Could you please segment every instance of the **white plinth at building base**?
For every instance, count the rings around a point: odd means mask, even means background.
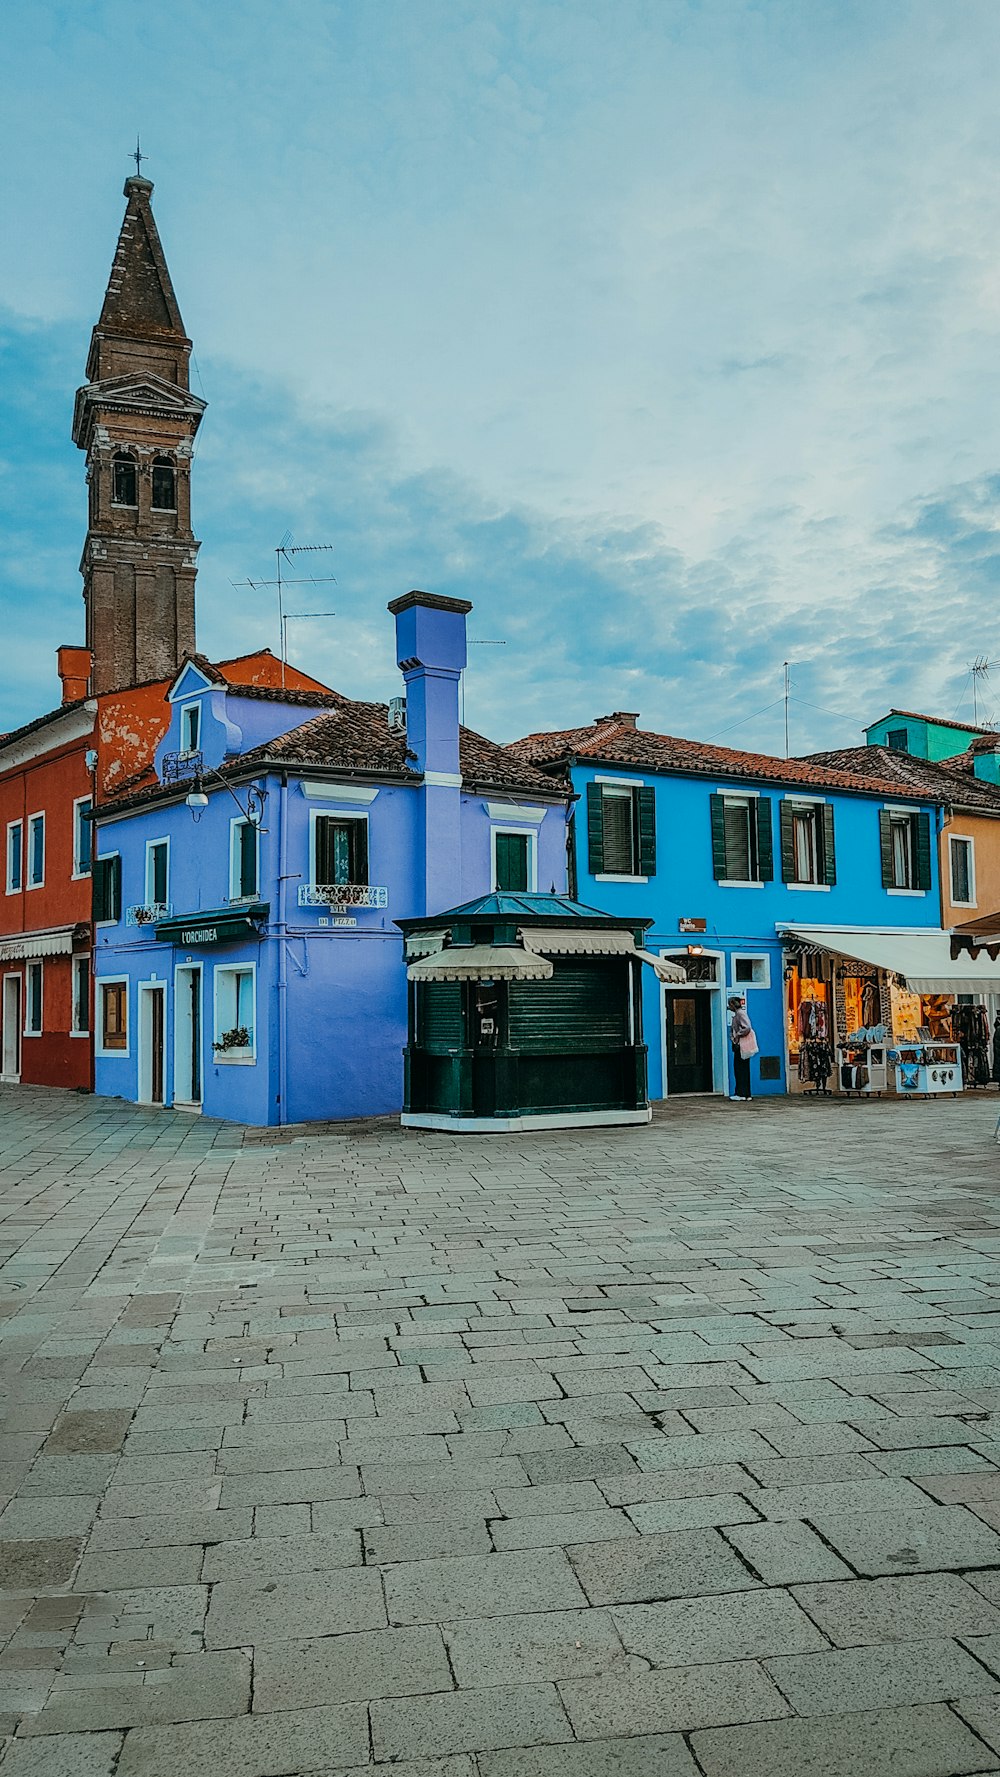
[[[438,1112],[405,1112],[401,1114],[401,1127],[457,1133],[513,1133],[539,1130],[636,1125],[645,1125],[651,1122],[653,1109],[647,1105],[646,1109],[537,1113],[506,1117],[453,1116]]]

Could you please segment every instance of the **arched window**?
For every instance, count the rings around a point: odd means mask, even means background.
[[[112,499],[114,504],[131,507],[137,507],[137,474],[135,460],[123,453],[119,453],[113,460],[113,486]]]
[[[154,461],[152,469],[152,492],[151,505],[154,510],[176,510],[176,489],[174,464],[166,457],[157,457]]]

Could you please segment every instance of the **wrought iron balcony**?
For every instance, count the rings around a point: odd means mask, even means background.
[[[385,909],[388,903],[388,892],[387,887],[363,884],[332,884],[328,885],[300,884],[298,891],[298,903],[299,907],[331,908],[335,909],[352,908]]]
[[[188,781],[203,771],[203,756],[201,751],[167,753],[162,756],[160,770],[161,784],[174,784]]]
[[[147,903],[130,906],[126,910],[125,925],[137,927],[152,925],[172,917],[173,909],[172,904],[162,903]]]

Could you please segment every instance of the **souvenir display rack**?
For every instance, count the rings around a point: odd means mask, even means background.
[[[837,1046],[836,1052],[837,1082],[841,1091],[856,1096],[880,1094],[888,1087],[887,1044],[860,1039]]]
[[[934,1039],[901,1044],[890,1051],[890,1059],[895,1065],[895,1089],[898,1095],[909,1097],[940,1095],[950,1093],[955,1096],[964,1089],[961,1044]]]

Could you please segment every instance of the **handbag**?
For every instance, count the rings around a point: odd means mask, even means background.
[[[738,1048],[741,1057],[744,1061],[748,1061],[759,1052],[759,1046],[755,1035],[752,1031],[738,1039]]]

